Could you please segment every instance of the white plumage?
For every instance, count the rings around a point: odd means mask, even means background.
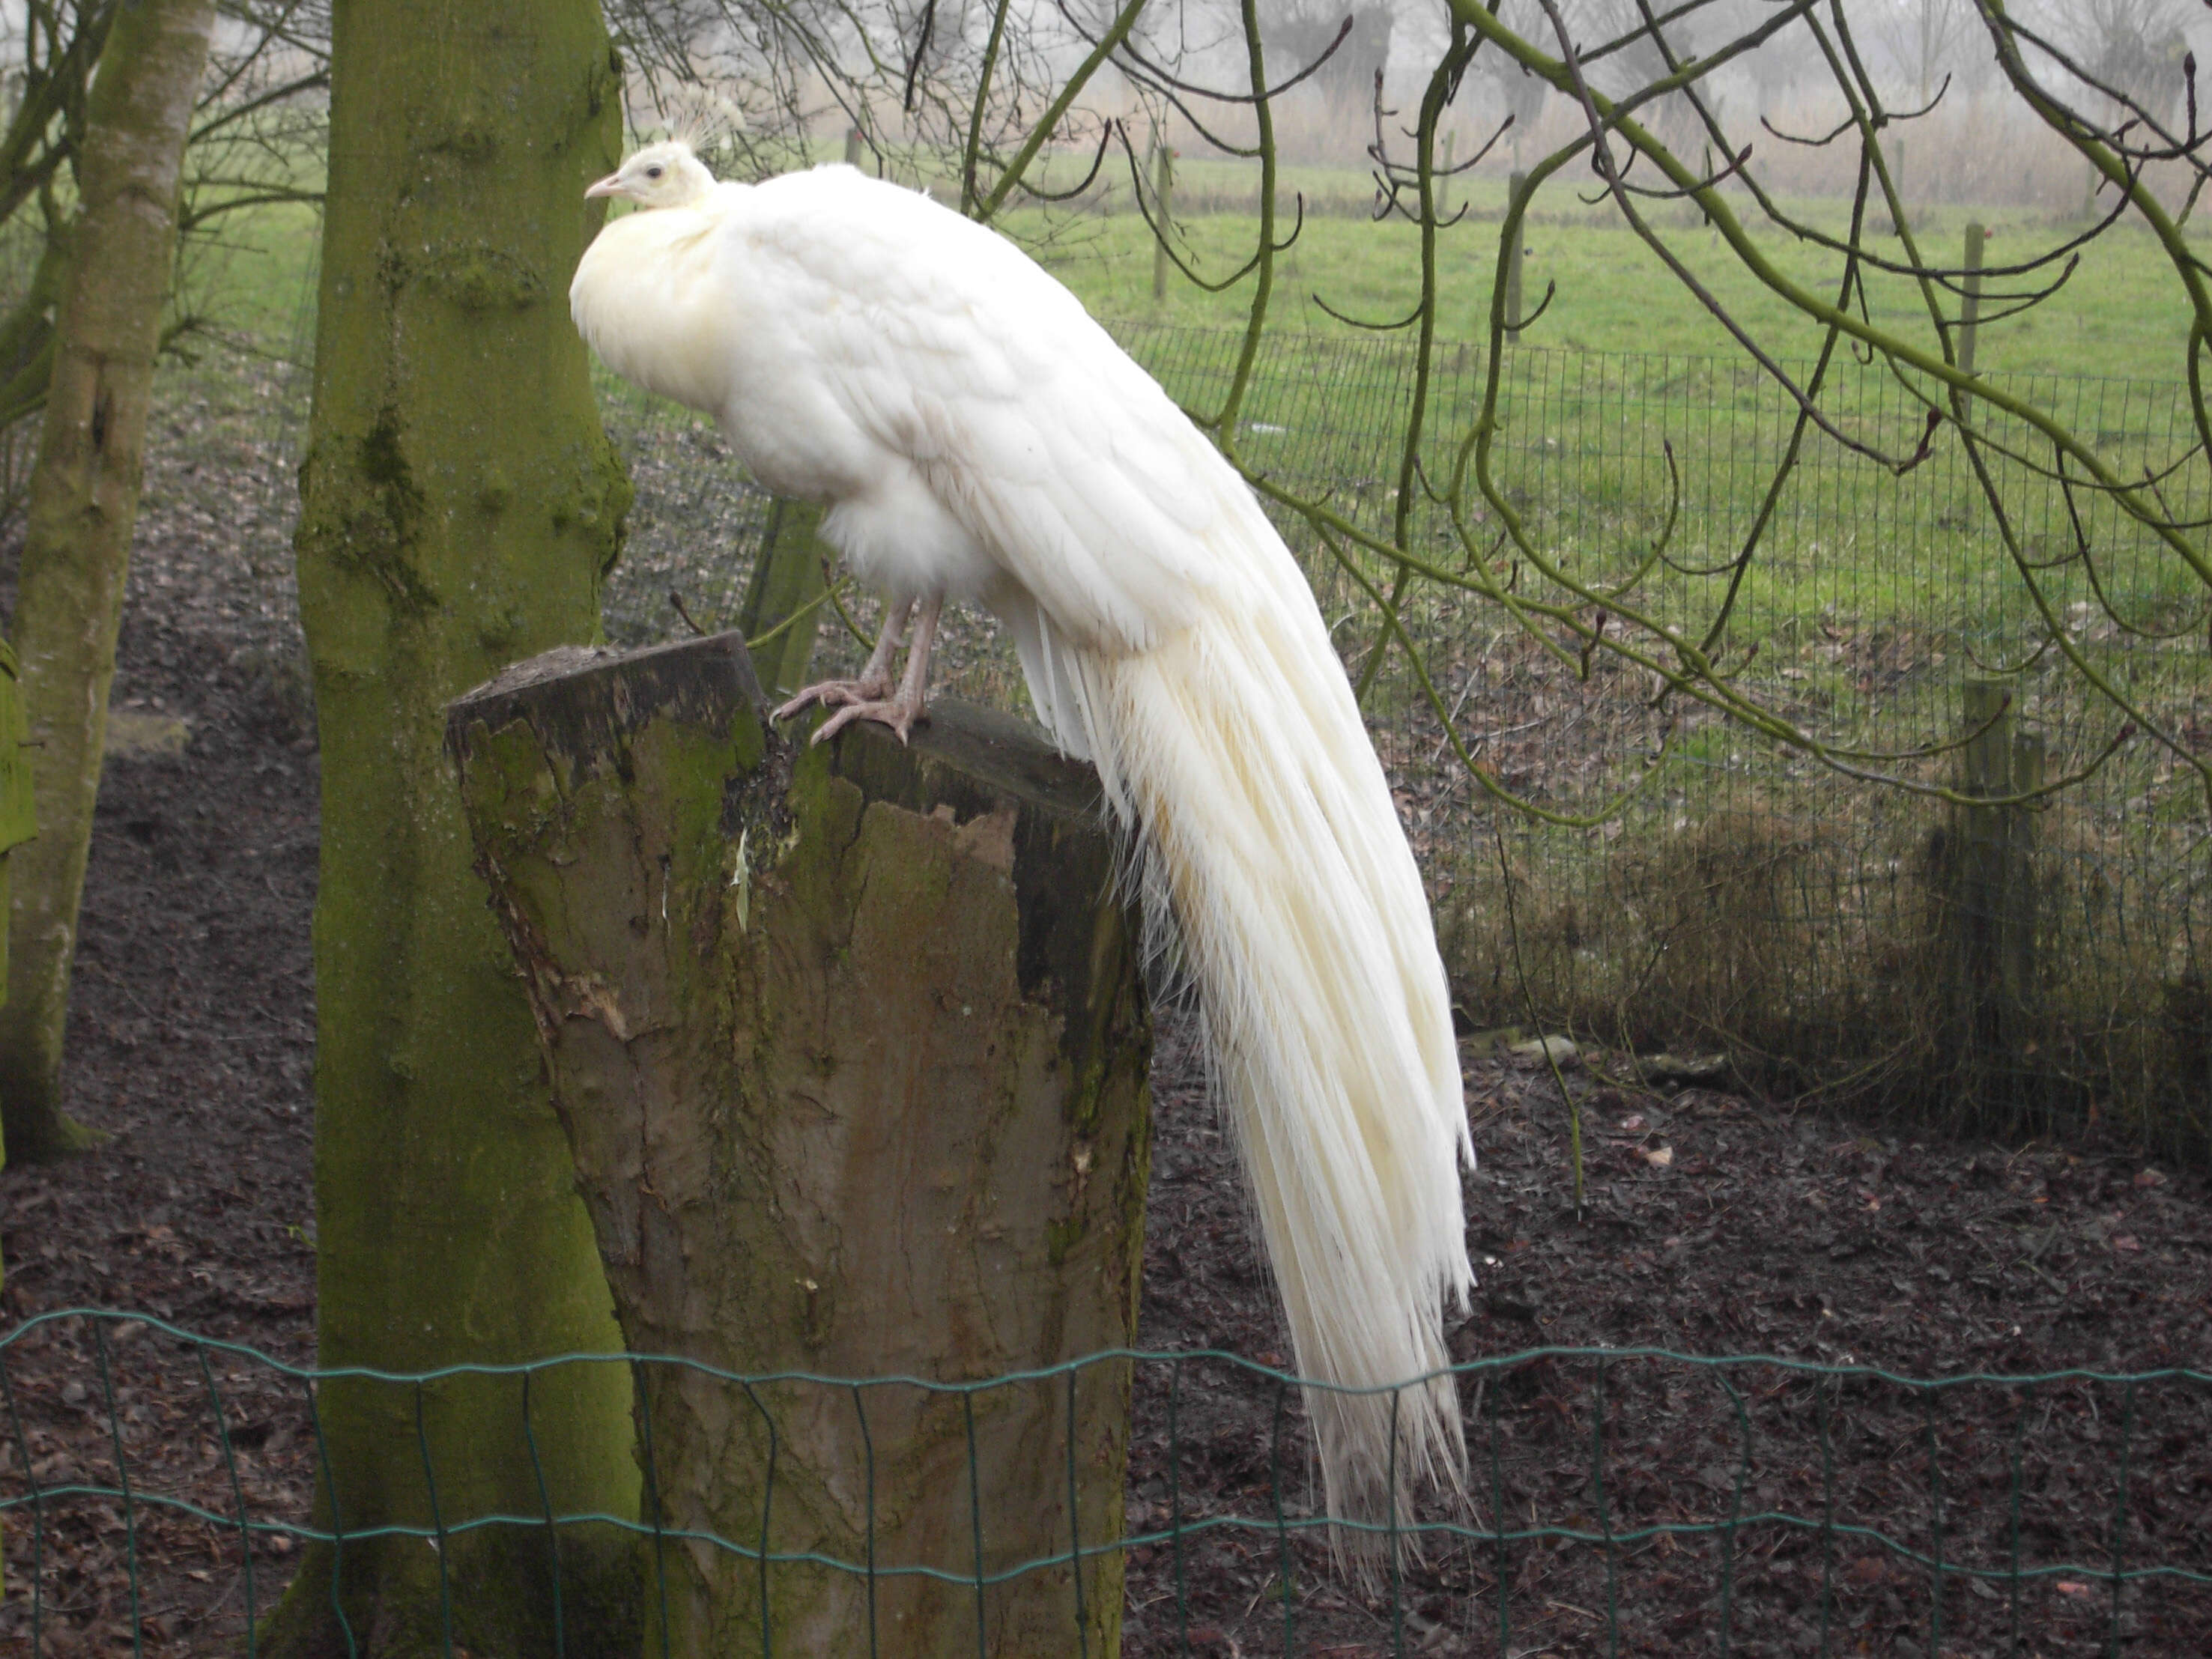
[[[1413,1477],[1458,1478],[1465,1455],[1449,1379],[1389,1391],[1444,1364],[1441,1308],[1469,1290],[1458,1169],[1471,1156],[1444,977],[1419,877],[1350,689],[1302,573],[1243,481],[1159,388],[1051,277],[1006,240],[916,193],[835,165],[749,185],[716,182],[682,145],[645,149],[592,191],[653,208],[611,222],[584,255],[570,292],[578,328],[617,373],[714,416],[739,458],[769,489],[828,504],[821,531],[859,578],[887,593],[887,628],[866,674],[799,698],[842,704],[823,732],[858,716],[906,726],[920,715],[936,606],[949,599],[981,601],[1014,636],[1037,713],[1065,750],[1095,761],[1141,878],[1152,923],[1177,929],[1180,961],[1198,986],[1212,1059],[1284,1303],[1300,1374],[1372,1395],[1309,1390],[1331,1512],[1378,1522]],[[910,607],[915,629],[904,682],[892,698],[888,671]]]

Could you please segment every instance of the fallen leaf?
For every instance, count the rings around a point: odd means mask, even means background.
[[[2061,1595],[2071,1596],[2084,1596],[2092,1593],[2092,1586],[2081,1581],[2056,1581],[2054,1588]]]
[[[1620,1129],[1625,1132],[1632,1133],[1643,1130],[1646,1126],[1646,1120],[1640,1113],[1630,1116],[1622,1121],[1620,1126]]]
[[[2154,1168],[2146,1168],[2139,1172],[2133,1182],[2139,1188],[2154,1188],[2165,1184],[2168,1179],[2165,1174]]]
[[[1650,1166],[1656,1168],[1664,1168],[1671,1165],[1674,1158],[1674,1149],[1670,1146],[1663,1146],[1656,1148],[1638,1149],[1639,1156]]]
[[[2142,1247],[2136,1238],[2131,1236],[2116,1235],[2110,1240],[2113,1250],[2123,1252],[2139,1252]]]

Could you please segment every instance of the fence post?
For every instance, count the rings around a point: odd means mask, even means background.
[[[1525,221],[1514,224],[1511,219],[1513,208],[1522,201],[1527,191],[1527,173],[1517,170],[1510,174],[1509,181],[1508,222],[1513,231],[1507,254],[1504,319],[1508,330],[1518,329],[1522,319],[1522,261]]]
[[[862,165],[865,151],[864,137],[859,126],[849,126],[846,137],[844,159],[846,164],[858,168]]]
[[[2033,1006],[2039,975],[2037,912],[2033,865],[2039,819],[2035,808],[2024,804],[2006,808],[2007,848],[2003,951],[2006,973],[2007,1007],[2023,1015]],[[2027,794],[2043,787],[2046,757],[2044,737],[2037,733],[2016,732],[2012,739],[2010,793]]]
[[[769,1372],[973,1382],[1129,1345],[1133,1338],[1148,1148],[1147,1008],[1094,773],[1061,759],[1012,718],[940,701],[909,746],[865,723],[817,749],[772,732],[741,643],[727,634],[626,653],[568,647],[521,665],[451,706],[447,732],[479,863],[536,1013],[547,1067],[627,1346],[761,1379]],[[658,1527],[783,1555],[817,1554],[855,1569],[742,1555],[671,1535],[649,1568],[645,1654],[874,1654],[880,1659],[1116,1652],[1123,1595],[1121,1535],[1132,1374],[1126,1361],[952,1395],[902,1383],[728,1381],[682,1364],[640,1364],[641,1449]],[[981,1579],[1054,1556],[1060,1561],[987,1586]]]
[[[1157,232],[1152,272],[1152,298],[1163,303],[1167,296],[1170,262],[1166,242],[1170,231],[1172,207],[1174,151],[1157,128],[1153,135]]]
[[[2034,865],[2036,827],[2032,806],[2015,805],[1962,805],[1952,816],[1955,839],[1945,913],[1956,1005],[1955,1038],[1960,1072],[1981,1099],[1972,1103],[2016,1109],[2028,1103],[2023,1055],[2037,1029],[2039,974]],[[1963,728],[1971,734],[1961,749],[1961,793],[1993,801],[2039,788],[2045,775],[2045,746],[2039,735],[2015,732],[2010,689],[2002,681],[1976,678],[1963,686]]]
[[[1979,222],[1970,222],[1966,228],[1961,308],[1957,359],[1960,368],[1970,375],[1975,369],[1978,311],[1982,289],[1981,272],[1984,259],[1986,229]]]

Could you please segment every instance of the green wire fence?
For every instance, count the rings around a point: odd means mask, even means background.
[[[1387,1517],[1374,1595],[1330,1564],[1330,1522],[1310,1499],[1299,1382],[1279,1369],[1219,1352],[1102,1353],[1036,1370],[959,1383],[912,1377],[742,1376],[671,1356],[569,1354],[517,1365],[458,1365],[418,1374],[301,1368],[145,1316],[79,1308],[38,1316],[0,1338],[7,1453],[0,1484],[11,1572],[4,1631],[38,1655],[67,1615],[57,1559],[63,1541],[116,1519],[131,1651],[144,1651],[153,1584],[173,1589],[178,1559],[228,1548],[246,1653],[283,1576],[272,1540],[328,1544],[332,1599],[350,1653],[363,1641],[337,1594],[347,1548],[398,1537],[437,1549],[442,1651],[458,1651],[448,1547],[486,1528],[540,1535],[550,1557],[550,1651],[576,1653],[560,1601],[562,1539],[588,1528],[706,1547],[775,1574],[824,1572],[864,1580],[872,1613],[879,1584],[921,1577],[972,1597],[980,1653],[988,1594],[1031,1575],[1118,1559],[1127,1569],[1124,1653],[1855,1652],[1913,1634],[1924,1653],[2204,1652],[2212,1639],[2212,1372],[2192,1368],[1913,1377],[1875,1366],[1768,1355],[1692,1356],[1654,1348],[1539,1348],[1455,1365],[1470,1452],[1466,1492]],[[562,1511],[530,1425],[532,1384],[569,1367],[691,1371],[775,1420],[774,1399],[842,1395],[863,1412],[872,1391],[913,1389],[963,1402],[974,1492],[975,1400],[1002,1389],[1066,1389],[1088,1367],[1129,1364],[1138,1380],[1126,1530],[987,1569],[983,1513],[939,1561],[878,1560],[870,1488],[867,1547],[855,1560],[778,1545],[776,1483],[823,1474],[769,1468],[757,1531],[740,1538],[680,1530],[659,1512],[650,1437],[640,1449],[647,1498],[640,1516]],[[456,1513],[422,1423],[425,1389],[471,1377],[518,1379],[538,1501],[532,1513]],[[337,1509],[319,1399],[331,1382],[390,1389],[411,1406],[428,1503],[412,1521],[349,1522]],[[316,1504],[273,1498],[250,1468],[233,1403],[276,1388],[295,1392],[313,1449]],[[56,1425],[72,1419],[106,1454],[50,1480]],[[179,1475],[196,1425],[218,1454],[192,1482]],[[151,1376],[174,1368],[160,1424],[147,1420]],[[764,1596],[759,1654],[799,1651],[779,1644]],[[1079,1606],[1066,1651],[1090,1652]],[[168,1420],[189,1391],[198,1420]],[[849,1650],[875,1652],[873,1620]]]
[[[1468,749],[1509,789],[1547,811],[1607,817],[1580,828],[1496,812],[1459,764],[1401,650],[1385,651],[1365,710],[1434,890],[1456,999],[1478,1026],[1537,1023],[1625,1048],[1729,1052],[1747,1079],[1774,1089],[1835,1088],[1986,1127],[2039,1129],[2104,1114],[2173,1154],[2197,1156],[2212,1139],[2212,848],[2196,775],[2158,744],[2124,743],[2087,781],[2027,811],[1962,826],[1952,808],[1850,777],[1680,700],[1658,712],[1647,678],[1595,655],[1589,675],[1550,656],[1494,605],[1438,585],[1414,582],[1401,615]],[[2057,652],[1952,428],[1939,428],[1926,461],[1902,477],[1814,430],[1786,483],[1767,500],[1797,411],[1775,382],[1739,359],[1523,349],[1503,363],[1497,481],[1547,553],[1601,590],[1643,566],[1679,499],[1673,538],[1634,596],[1649,613],[1696,636],[1727,605],[1723,653],[1734,682],[1824,741],[1853,749],[1936,751],[1893,771],[1994,796],[2070,775],[2105,750],[2124,720]],[[2024,559],[2080,653],[2164,729],[2212,747],[2212,693],[2202,665],[2212,596],[2102,494],[2071,489],[2037,464],[2022,428],[1998,418],[1987,429],[2024,457],[1990,462]],[[1245,464],[1275,485],[1388,535],[1416,360],[1402,337],[1282,331],[1266,341],[1237,436]],[[702,422],[611,385],[606,412],[640,485],[635,532],[606,601],[609,634],[625,643],[666,636],[675,586],[702,619],[734,616],[767,507]],[[1992,383],[2052,414],[2129,477],[2149,472],[2177,518],[2212,519],[2212,465],[2198,453],[2185,386],[2108,378],[1991,374]],[[1201,416],[1219,404],[1243,337],[1229,331],[1127,321],[1115,335],[1180,402]],[[1348,572],[1293,513],[1274,512],[1355,674],[1376,649],[1380,627],[1364,583],[1389,587],[1382,561]],[[1838,360],[1827,374],[1823,410],[1856,438],[1905,454],[1920,441],[1925,406],[1886,366]],[[987,616],[963,614],[940,635],[939,690],[1026,713],[1014,653]],[[1435,358],[1423,459],[1430,489],[1446,477],[1488,374],[1481,349],[1445,345]],[[1472,556],[1425,500],[1412,516],[1414,550],[1453,568]],[[1978,774],[1961,771],[1977,697],[2002,712]],[[834,617],[822,630],[823,672],[861,653]],[[1565,599],[1526,569],[1501,573],[1528,598]],[[1765,525],[1755,556],[1737,564],[1753,524]]]
[[[2118,1119],[2166,1156],[2199,1157],[2212,1142],[2212,849],[2191,769],[2154,743],[2127,743],[2087,782],[1994,827],[2006,857],[1960,859],[1961,827],[1945,808],[1840,775],[1725,720],[1681,708],[1665,760],[1647,769],[1662,726],[1642,678],[1596,659],[1586,682],[1545,653],[1493,605],[1415,583],[1402,617],[1471,752],[1512,791],[1556,812],[1595,811],[1625,783],[1643,785],[1604,824],[1574,829],[1491,811],[1396,649],[1382,656],[1366,712],[1431,884],[1458,1002],[1478,1026],[1539,1024],[1624,1048],[1731,1055],[1746,1080],[1778,1091],[1820,1087],[1980,1127],[2030,1131]],[[2002,795],[2019,773],[2061,777],[2103,749],[2122,719],[2051,651],[1954,433],[1942,428],[1926,461],[1901,479],[1816,432],[1772,507],[1731,610],[1725,653],[1738,684],[1830,742],[1945,752],[1899,770],[1956,785],[1971,699],[1995,688],[2007,763],[1973,786]],[[1680,626],[1713,615],[1790,437],[1796,410],[1771,381],[1731,359],[1525,348],[1503,363],[1497,477],[1540,544],[1595,584],[1620,579],[1648,551],[1680,481],[1673,557],[1641,590],[1652,611]],[[2212,700],[2203,668],[2208,607],[2160,549],[2100,493],[2074,491],[2023,462],[1992,463],[2024,554],[2079,652],[2158,721],[2197,749],[2212,748]],[[605,595],[609,636],[630,645],[680,632],[672,591],[702,626],[726,625],[738,613],[769,512],[708,422],[603,377],[602,407],[638,488],[625,550]],[[1267,340],[1237,435],[1244,459],[1274,485],[1320,499],[1372,532],[1389,526],[1414,359],[1401,338],[1284,330]],[[2177,518],[2212,520],[2212,483],[2181,385],[2107,377],[1988,376],[2085,436],[2122,475],[2151,474]],[[243,556],[265,584],[272,655],[297,650],[288,542],[307,381],[296,367],[252,398],[266,487],[240,530]],[[1180,401],[1201,414],[1219,401],[1243,337],[1232,331],[1124,320],[1115,335]],[[1847,431],[1896,450],[1918,442],[1923,405],[1884,367],[1837,362],[1821,402]],[[1013,652],[985,616],[951,617],[939,643],[937,691],[1026,712]],[[1363,669],[1377,639],[1372,602],[1292,515],[1278,514],[1350,668]],[[1437,356],[1425,465],[1440,478],[1488,373],[1481,349],[1448,343]],[[1415,548],[1455,565],[1466,555],[1426,505],[1413,516]],[[843,623],[824,611],[817,663],[831,672],[860,657]],[[2002,983],[1958,998],[1962,958],[2002,964]],[[293,357],[304,357],[312,296],[304,297]],[[853,595],[853,620],[872,628],[873,601]]]

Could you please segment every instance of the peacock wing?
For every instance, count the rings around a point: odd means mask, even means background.
[[[1112,654],[1146,649],[1185,627],[1202,592],[1236,580],[1220,556],[1239,539],[1218,533],[1237,515],[1257,512],[1246,487],[1152,379],[1123,353],[1060,283],[1006,240],[915,193],[834,167],[783,177],[756,190],[746,218],[757,257],[779,262],[779,278],[808,298],[785,313],[799,337],[793,343],[859,428],[915,472],[1066,641]]]

